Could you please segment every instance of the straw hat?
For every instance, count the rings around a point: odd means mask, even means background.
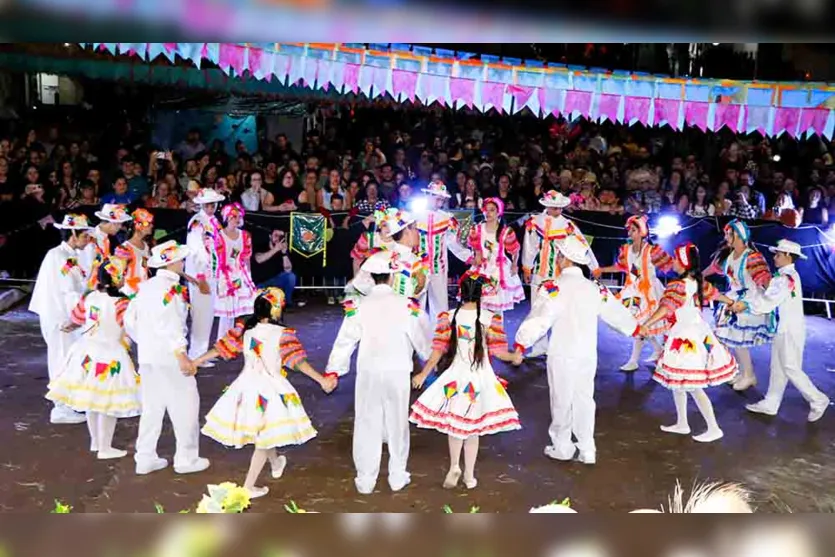
[[[803,254],[801,246],[795,242],[785,239],[778,240],[777,246],[769,247],[769,251],[773,253],[780,252],[796,256],[803,260],[807,259],[807,256]]]
[[[545,207],[558,208],[563,208],[569,206],[571,203],[570,199],[561,193],[555,190],[549,190],[538,202]]]
[[[384,250],[386,251],[380,251],[368,257],[361,267],[361,270],[373,274],[392,274],[395,270],[396,265],[393,251]]]
[[[451,196],[448,192],[447,188],[443,182],[439,181],[434,181],[429,184],[427,188],[423,188],[421,191],[430,195],[441,197],[447,199],[451,198]]]
[[[152,248],[151,252],[151,256],[148,261],[148,266],[152,268],[162,268],[182,260],[186,258],[189,254],[189,247],[179,244],[175,240],[170,240]]]
[[[196,204],[205,204],[218,203],[222,202],[225,198],[224,196],[214,190],[205,188],[200,190],[196,197],[192,201]]]
[[[120,224],[130,221],[132,218],[122,205],[112,204],[107,203],[103,205],[100,211],[94,213],[96,217],[106,222]]]
[[[588,265],[591,260],[588,244],[581,240],[577,236],[569,235],[563,239],[556,242],[558,248],[564,257],[577,264],[584,265]]]
[[[62,223],[53,223],[54,227],[61,230],[89,230],[93,228],[89,223],[85,215],[75,214],[66,214],[63,219]]]
[[[388,228],[388,234],[393,235],[399,232],[415,222],[415,218],[410,213],[397,209],[391,208],[386,211],[385,215],[381,221],[378,221],[378,224],[386,224]]]

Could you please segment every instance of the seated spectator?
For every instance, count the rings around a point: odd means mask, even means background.
[[[100,206],[100,201],[96,194],[95,184],[90,180],[84,180],[80,187],[80,195],[75,206]]]
[[[176,195],[172,193],[169,183],[166,181],[161,181],[157,183],[154,194],[145,201],[145,208],[155,208],[176,209],[182,207]]]
[[[263,184],[264,176],[260,170],[254,170],[244,180],[248,183],[246,188],[241,194],[241,201],[244,207],[248,211],[261,211],[268,199],[272,202],[272,196],[267,190],[263,188]]]
[[[728,181],[722,181],[717,188],[717,190],[712,203],[714,207],[714,212],[715,216],[725,216],[730,214],[730,211],[733,204],[728,198],[730,189]]]
[[[113,182],[113,191],[101,197],[102,203],[118,204],[123,205],[130,205],[139,199],[139,197],[128,189],[128,182],[124,176],[120,176]]]
[[[273,230],[269,238],[269,247],[264,251],[255,254],[255,260],[259,267],[254,269],[256,282],[261,289],[273,286],[282,289],[285,295],[287,307],[291,307],[293,303],[293,294],[297,282],[297,278],[293,271],[292,263],[288,254],[288,244],[285,232],[278,230]],[[305,306],[305,302],[298,302],[299,307]]]
[[[694,217],[700,217],[715,216],[715,206],[708,201],[708,196],[706,187],[699,183],[695,188],[692,199],[689,202],[688,208],[686,212],[687,216]]]
[[[194,203],[193,200],[198,195],[202,185],[197,180],[191,180],[187,186],[185,194],[185,199],[179,207],[191,213],[197,213],[200,209],[200,205]]]
[[[755,207],[749,203],[750,188],[746,185],[742,185],[736,192],[735,199],[729,213],[730,215],[740,219],[749,220],[753,220],[757,218],[757,212]]]
[[[611,214],[623,214],[624,208],[613,189],[605,189],[600,194],[598,201],[598,211],[605,211]]]
[[[823,206],[822,199],[823,198],[822,191],[816,187],[812,187],[807,194],[807,203],[806,207],[799,210],[803,223],[809,224],[826,226],[828,223],[828,212],[827,208]]]
[[[372,214],[377,210],[385,210],[389,208],[389,204],[386,200],[379,198],[378,193],[377,184],[373,181],[369,181],[366,185],[364,198],[357,203],[356,207],[359,213],[363,215],[368,215]]]

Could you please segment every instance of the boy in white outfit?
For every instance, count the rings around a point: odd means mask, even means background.
[[[804,312],[801,279],[795,267],[796,259],[806,259],[797,243],[784,239],[769,250],[774,253],[774,262],[778,270],[763,295],[734,303],[732,310],[738,313],[747,309],[754,313],[767,314],[777,308],[779,317],[778,331],[772,345],[769,387],[765,398],[757,403],[746,405],[746,409],[752,412],[774,416],[779,410],[788,383],[792,383],[810,405],[808,422],[815,422],[821,419],[831,400],[815,386],[802,368],[802,364],[806,335],[806,322]]]
[[[82,258],[82,252],[91,240],[90,233],[92,229],[84,215],[66,214],[61,224],[53,225],[61,231],[62,243],[48,251],[42,262],[32,294],[28,309],[39,316],[42,335],[47,345],[48,374],[51,383],[62,369],[67,352],[72,344],[78,337],[78,331],[64,332],[60,329],[70,318],[71,313],[87,289],[87,275],[84,269]],[[86,423],[86,416],[62,404],[56,402],[49,416],[52,424],[75,424]]]
[[[357,473],[355,483],[357,490],[364,495],[373,492],[379,474],[383,443],[387,443],[389,450],[389,485],[393,492],[403,489],[410,481],[407,465],[410,444],[409,423],[411,377],[415,351],[422,360],[427,360],[431,352],[430,340],[421,321],[426,319],[417,302],[397,294],[392,288],[392,274],[398,266],[391,250],[374,254],[363,264],[362,269],[373,277],[375,285],[359,305],[348,300],[345,304],[345,316],[329,358],[326,375],[344,376],[349,370],[351,357],[358,345],[353,444],[353,458]]]
[[[195,366],[186,354],[187,344],[188,291],[180,282],[185,258],[189,255],[189,249],[172,241],[153,247],[147,266],[157,270],[155,276],[141,284],[138,293],[128,307],[124,320],[126,332],[137,343],[141,382],[142,413],[140,418],[136,448],[136,473],[142,475],[166,468],[169,462],[157,455],[157,446],[165,414],[168,413],[173,426],[176,442],[174,469],[177,474],[195,473],[207,469],[210,463],[207,459],[199,457],[199,394],[194,376]]]

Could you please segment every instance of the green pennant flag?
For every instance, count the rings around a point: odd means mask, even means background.
[[[589,245],[590,246],[591,246],[594,239],[594,237],[589,235],[584,235],[585,238]]]
[[[319,214],[299,213],[291,212],[290,237],[290,249],[303,256],[308,258],[321,253],[323,254],[323,267],[326,266],[326,250],[327,220],[325,216]]]

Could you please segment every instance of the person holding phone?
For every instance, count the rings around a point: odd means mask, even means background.
[[[285,232],[280,230],[272,230],[269,239],[269,249],[256,253],[254,257],[258,266],[255,270],[259,288],[277,287],[283,291],[287,308],[291,307],[293,302],[293,294],[297,281],[297,277],[293,272],[293,267],[289,255],[288,241]],[[300,307],[304,306],[305,302],[297,302]]]

